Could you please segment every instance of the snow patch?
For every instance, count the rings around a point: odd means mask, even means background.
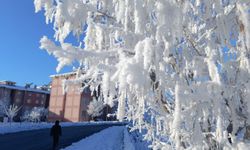
[[[123,148],[123,134],[125,127],[117,126],[116,127],[112,127],[105,129],[98,133],[94,134],[91,136],[81,140],[79,142],[75,143],[74,142],[71,146],[67,147],[64,149],[62,150],[100,150],[122,150]],[[129,144],[125,144],[130,146],[132,146]]]

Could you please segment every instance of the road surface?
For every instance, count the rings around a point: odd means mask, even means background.
[[[0,135],[0,150],[51,150],[52,148],[52,139],[49,134],[50,134],[50,129],[40,129],[38,130],[24,131],[15,133],[11,133],[2,135]],[[102,130],[108,127],[115,126],[119,126],[119,124],[106,124],[104,125],[90,125],[78,126],[66,127],[62,127],[62,135],[60,139],[60,148],[62,148],[66,147],[70,145],[74,142],[76,142],[84,138]]]

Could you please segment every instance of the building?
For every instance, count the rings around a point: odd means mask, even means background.
[[[76,77],[76,73],[74,72],[70,72],[72,73],[68,73],[56,75],[52,75],[51,78],[52,78],[51,89],[49,113],[49,118],[48,116],[49,121],[61,120],[62,121],[70,121],[74,122],[83,121],[87,121],[90,119],[87,113],[87,105],[88,105],[92,98],[91,96],[91,92],[87,89],[82,92],[79,90],[82,86],[82,84],[79,84],[67,85],[68,90],[65,93],[63,90],[63,86],[62,86],[64,81],[67,80],[75,79]]]
[[[11,105],[13,104],[21,108],[17,115],[14,119],[14,121],[20,121],[22,115],[26,112],[31,110],[32,108],[37,107],[41,107],[48,108],[50,95],[50,91],[48,89],[42,88],[37,88],[36,86],[33,88],[29,87],[31,86],[27,84],[25,87],[17,86],[15,82],[9,81],[0,81],[0,101],[4,101]],[[3,114],[1,114],[0,117],[3,117]]]
[[[84,86],[82,83],[77,83],[67,84],[67,89],[64,93],[63,87],[63,83],[68,80],[76,79],[76,72],[72,72],[63,74],[56,75],[52,75],[51,78],[52,78],[51,91],[49,109],[49,115],[48,120],[51,121],[59,120],[62,121],[78,122],[85,121],[89,121],[94,118],[90,117],[87,112],[88,106],[89,104],[92,99],[91,92],[89,88],[85,88],[83,91],[79,89]],[[105,107],[103,111],[102,120],[105,120],[105,117],[110,110],[109,108]]]

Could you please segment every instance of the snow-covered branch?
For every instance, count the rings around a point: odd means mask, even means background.
[[[85,83],[93,91],[98,91],[98,95],[103,97],[103,104],[113,106],[114,101],[118,101],[117,119],[121,120],[126,119],[133,125],[132,129],[138,129],[145,132],[145,140],[151,141],[153,149],[169,149],[173,148],[184,149],[237,149],[240,142],[235,136],[240,129],[250,125],[250,103],[248,99],[250,95],[250,88],[249,75],[250,71],[249,50],[250,21],[249,2],[238,0],[212,1],[208,0],[187,0],[183,1],[177,0],[83,0],[65,0],[55,1],[35,0],[36,13],[44,8],[47,22],[53,23],[55,32],[55,41],[48,40],[45,36],[41,40],[41,47],[56,57],[59,62],[57,71],[77,60],[83,66],[84,74],[80,74],[76,80],[71,82]],[[83,35],[84,39],[79,41],[78,47],[64,41],[71,33],[78,38]]]

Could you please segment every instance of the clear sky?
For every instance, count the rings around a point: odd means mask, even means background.
[[[39,49],[40,44],[39,43],[40,38],[44,35],[48,36],[49,38],[53,38],[53,30],[52,26],[45,23],[45,19],[43,13],[35,13],[34,8],[33,0],[1,0],[0,7],[0,80],[10,80],[15,82],[19,85],[24,85],[25,83],[29,83],[33,82],[34,84],[41,85],[48,83],[50,80],[49,75],[56,74],[55,70],[57,65],[57,60],[52,56],[51,56],[44,50]],[[72,67],[67,67],[62,70],[62,72],[70,71]]]

